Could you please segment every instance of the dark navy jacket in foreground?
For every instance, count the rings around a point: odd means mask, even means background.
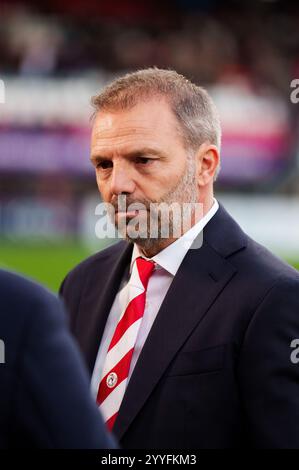
[[[299,448],[299,365],[291,361],[291,341],[299,336],[299,273],[275,257],[271,253],[248,237],[220,204],[220,208],[204,229],[202,247],[188,251],[169,289],[141,353],[129,383],[113,430],[124,448],[248,448],[252,447],[273,448]],[[82,262],[69,274],[62,285],[61,292],[70,313],[71,326],[92,373],[106,321],[123,275],[128,269],[133,245],[123,241]]]
[[[1,355],[0,372],[0,448],[26,447],[31,448],[113,448],[114,444],[106,434],[103,423],[97,408],[91,399],[87,376],[77,349],[65,326],[65,316],[59,301],[46,290],[19,276],[0,270],[0,326],[1,352],[3,352],[3,341],[5,346],[5,358]]]

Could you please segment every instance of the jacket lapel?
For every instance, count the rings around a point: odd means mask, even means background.
[[[123,241],[107,250],[106,256],[95,262],[93,268],[89,271],[82,294],[78,317],[75,328],[76,337],[79,338],[79,343],[91,374],[93,370],[100,343],[108,316],[122,279],[129,266],[132,253],[133,244],[129,243]]]
[[[236,251],[245,246],[245,238],[237,225],[221,207],[218,212],[210,223],[209,230],[205,230],[203,247],[196,249],[190,249],[184,259],[169,289],[143,348],[127,388],[113,431],[120,440],[150,395],[171,361],[195,328],[201,321],[216,298],[230,281],[236,272],[235,267],[227,260],[228,254]],[[228,218],[233,222],[229,231],[230,238],[227,243],[219,235],[221,228],[220,222],[222,217],[228,223]]]

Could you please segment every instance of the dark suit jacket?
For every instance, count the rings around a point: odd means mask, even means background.
[[[70,336],[65,323],[65,316],[60,302],[46,290],[19,276],[0,270],[0,337],[1,341],[0,370],[0,448],[109,448],[115,445],[107,434],[97,408],[91,399],[87,375],[77,348]]]
[[[299,447],[299,366],[291,362],[291,341],[299,336],[299,273],[278,259],[247,236],[222,206],[204,229],[203,246],[199,249],[189,249],[169,289],[142,351],[126,391],[114,429],[124,448],[164,448]],[[103,331],[111,306],[131,257],[132,244],[122,241],[88,259],[75,268],[64,281],[61,290],[70,314],[72,328],[92,373]]]

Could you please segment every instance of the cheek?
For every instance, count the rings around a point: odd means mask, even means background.
[[[160,168],[160,171],[156,171],[154,175],[153,174],[138,178],[138,188],[148,199],[153,200],[160,199],[166,193],[171,190],[178,185],[181,179],[185,169],[181,169],[178,165],[175,167],[173,166]]]
[[[108,201],[109,193],[109,186],[107,182],[106,182],[102,179],[96,173],[96,180],[98,188],[104,202],[106,202]]]
[[[184,168],[180,165],[176,165],[178,166],[171,166],[168,170],[168,171],[161,175],[161,184],[164,191],[172,188],[179,184],[184,174]]]

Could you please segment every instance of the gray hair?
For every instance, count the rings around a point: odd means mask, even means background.
[[[221,141],[221,126],[218,112],[212,99],[206,90],[202,87],[196,85],[185,77],[172,70],[167,70],[155,68],[147,68],[128,74],[116,79],[108,85],[97,95],[92,98],[92,104],[95,111],[94,115],[101,110],[114,110],[129,109],[135,106],[140,101],[149,99],[156,96],[166,98],[179,124],[178,130],[183,140],[185,147],[188,151],[196,152],[201,144],[208,142],[215,145],[220,153]],[[214,180],[218,175],[220,169],[218,165]]]

